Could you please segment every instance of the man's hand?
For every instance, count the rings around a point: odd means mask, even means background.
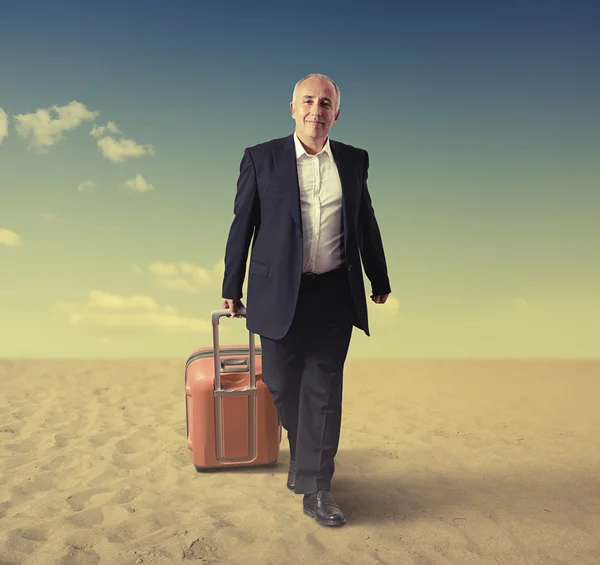
[[[229,309],[230,313],[229,317],[240,318],[246,316],[237,314],[237,309],[245,307],[241,300],[237,299],[228,299],[222,298],[222,309]]]
[[[389,295],[389,293],[387,294],[381,295],[377,295],[375,296],[371,295],[371,300],[377,304],[384,304],[386,301]]]

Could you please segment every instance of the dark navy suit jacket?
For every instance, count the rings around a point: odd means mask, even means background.
[[[293,319],[301,279],[303,256],[301,211],[294,139],[293,134],[246,148],[241,161],[234,206],[234,217],[226,244],[224,277],[222,288],[222,298],[241,300],[248,256],[250,251],[248,294],[246,302],[246,325],[249,331],[273,339],[279,339],[285,335]],[[369,158],[367,151],[330,139],[330,146],[340,175],[343,197],[343,219],[345,260],[357,314],[357,326],[370,336],[361,260],[375,296],[391,292],[381,235],[374,213],[367,185]]]

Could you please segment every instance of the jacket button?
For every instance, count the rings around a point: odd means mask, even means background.
[[[347,267],[347,269],[349,272],[352,268],[352,266],[350,263]]]

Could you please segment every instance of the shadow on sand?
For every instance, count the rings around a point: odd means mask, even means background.
[[[462,524],[475,514],[495,521],[508,514],[535,519],[541,515],[556,517],[581,514],[600,519],[600,492],[597,488],[594,469],[574,468],[532,468],[522,461],[515,460],[513,464],[493,472],[448,468],[437,471],[425,466],[421,472],[407,472],[406,465],[392,463],[386,454],[376,449],[344,449],[336,456],[336,470],[332,485],[332,494],[349,521],[356,523],[377,524],[399,522],[406,520],[423,519],[436,520],[454,526]],[[283,478],[288,473],[289,453],[283,449],[276,465],[204,471],[208,473],[234,473],[243,475],[273,473]],[[424,459],[422,453],[413,453],[415,462]],[[287,492],[284,480],[281,480],[282,493]],[[404,460],[411,460],[411,453],[407,452]]]
[[[597,487],[597,471],[592,467],[576,466],[563,467],[531,465],[524,461],[506,461],[502,468],[481,470],[447,467],[437,470],[427,466],[421,471],[408,472],[405,465],[391,461],[385,453],[375,449],[342,450],[336,458],[336,469],[332,486],[332,494],[350,522],[366,524],[377,524],[426,519],[454,526],[467,524],[475,515],[495,523],[503,521],[509,515],[518,516],[520,520],[565,520],[570,523],[578,516],[578,528],[592,536],[594,528],[587,525],[600,518],[600,492]],[[424,460],[423,453],[414,453],[414,461]],[[411,460],[411,452],[407,451],[405,460]]]

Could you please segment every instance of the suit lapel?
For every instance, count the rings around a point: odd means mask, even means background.
[[[284,139],[282,148],[274,154],[280,186],[285,189],[286,201],[289,210],[301,234],[302,234],[302,223],[300,203],[300,194],[296,158],[293,134]]]
[[[330,139],[330,145],[338,171],[340,178],[342,193],[342,210],[344,231],[347,235],[349,226],[353,225],[354,220],[356,189],[356,176],[353,162],[343,146]]]
[[[302,234],[302,220],[300,202],[300,196],[294,140],[293,134],[284,138],[281,149],[274,154],[280,186],[285,188],[287,206],[301,234]],[[342,206],[344,227],[353,224],[355,209],[355,195],[357,187],[356,173],[352,161],[342,146],[335,141],[330,139],[330,145],[340,178],[342,193]]]

